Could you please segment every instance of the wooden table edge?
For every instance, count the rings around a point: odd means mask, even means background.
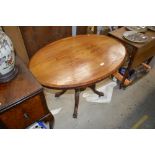
[[[74,85],[70,85],[56,86],[53,85],[49,86],[49,84],[45,84],[44,82],[44,84],[40,82],[40,84],[44,87],[52,89],[60,90],[64,89],[68,90],[69,89],[81,88],[85,88],[92,85],[92,84],[96,84],[96,83],[100,82],[116,72],[117,72],[118,69],[123,65],[125,61],[127,56],[127,51],[125,47],[125,56],[123,60],[122,61],[119,66],[106,75],[103,76],[97,79],[90,82],[90,81],[86,83],[79,85],[81,84]]]

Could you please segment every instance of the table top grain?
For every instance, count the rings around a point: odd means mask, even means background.
[[[95,35],[79,35],[74,37],[70,37],[59,40],[49,44],[37,51],[30,61],[29,66],[30,70],[40,83],[44,86],[56,89],[67,89],[87,86],[100,81],[106,78],[118,69],[123,63],[125,59],[126,53],[125,47],[120,42],[113,38],[107,36],[101,35]]]

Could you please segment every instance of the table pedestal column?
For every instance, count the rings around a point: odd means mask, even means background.
[[[74,109],[73,118],[77,118],[78,112],[78,108],[79,102],[80,92],[85,90],[87,88],[75,88],[75,102]],[[104,93],[102,92],[97,91],[96,89],[96,85],[94,84],[88,87],[92,90],[92,91],[98,95],[100,96],[98,97],[103,96],[104,96]],[[55,95],[55,97],[58,97],[65,93],[67,90],[62,90],[61,92],[57,92]]]
[[[80,92],[85,90],[86,88],[82,89],[75,89],[75,104],[74,109],[73,118],[77,118],[78,112],[77,113],[78,109],[79,101]],[[95,84],[91,86],[88,87],[91,88],[92,91],[98,95],[100,96],[98,97],[103,96],[104,96],[104,93],[102,92],[97,91],[96,89],[96,85]]]

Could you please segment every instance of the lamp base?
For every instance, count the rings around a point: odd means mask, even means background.
[[[17,75],[18,71],[17,65],[16,67],[15,65],[14,69],[2,77],[0,77],[0,83],[5,83],[10,81],[11,80]]]

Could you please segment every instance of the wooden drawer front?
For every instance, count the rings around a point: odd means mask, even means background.
[[[25,101],[16,106],[9,110],[3,113],[2,113],[0,117],[2,121],[7,127],[8,128],[25,128],[27,127],[37,120],[38,120],[46,114],[47,114],[46,109],[45,111],[43,104],[42,106],[41,97],[38,95]]]
[[[134,58],[134,60],[132,64],[132,68],[136,67],[141,64],[141,63],[145,61],[151,57],[155,55],[155,46],[152,45],[151,47],[146,47],[142,49],[138,50]]]

